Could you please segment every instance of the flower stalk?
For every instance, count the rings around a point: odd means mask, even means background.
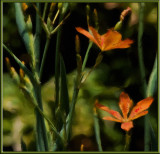
[[[131,140],[131,134],[130,136],[129,132],[126,132],[125,138],[125,142],[124,151],[129,151],[130,142]]]

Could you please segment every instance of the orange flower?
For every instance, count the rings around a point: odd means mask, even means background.
[[[122,38],[121,34],[118,32],[114,30],[110,29],[105,34],[101,35],[92,27],[90,25],[89,28],[92,33],[91,35],[88,31],[87,31],[84,29],[80,27],[76,27],[76,30],[80,33],[86,36],[87,37],[97,45],[101,50],[101,51],[105,51],[118,48],[128,48],[131,46],[129,45],[133,43],[133,41],[129,39],[123,40],[121,40]]]
[[[96,100],[95,105],[98,108],[107,112],[113,116],[114,117],[109,116],[105,117],[103,117],[104,120],[108,120],[122,123],[121,126],[122,129],[126,131],[129,131],[132,127],[133,129],[133,120],[145,115],[149,112],[146,110],[149,108],[153,101],[153,99],[152,97],[148,97],[138,102],[133,108],[128,117],[128,114],[131,108],[133,103],[132,101],[126,93],[122,92],[120,95],[120,97],[119,106],[122,112],[123,116],[118,112],[110,109],[110,108],[107,107],[98,103],[98,100]]]

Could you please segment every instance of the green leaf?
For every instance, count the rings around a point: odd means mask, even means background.
[[[41,28],[42,30],[41,25],[41,20],[37,12],[36,15],[36,30],[34,42],[34,47],[36,56],[37,60],[36,58],[37,65],[35,66],[37,66],[36,69],[38,72],[39,68],[39,63],[40,53],[40,49],[41,37],[40,39],[41,33]],[[41,7],[40,3],[37,3],[36,5],[40,12],[41,9],[40,5]]]
[[[147,97],[152,96],[154,95],[157,90],[157,56],[156,56],[153,68],[149,79],[147,90]]]
[[[146,93],[147,97],[151,96],[155,96],[154,95],[157,90],[157,56],[156,56],[154,64],[149,80],[147,88],[147,92]],[[155,134],[149,119],[149,115],[146,117],[148,121],[147,122],[149,126],[150,135],[151,145],[151,150],[154,151],[158,150],[158,145],[157,140],[155,136]]]
[[[29,40],[30,42],[28,31],[27,33],[27,28],[24,18],[25,20],[25,18],[22,11],[21,4],[22,3],[15,3],[15,9],[16,21],[18,28],[20,34],[25,44],[25,46],[28,52],[30,53]]]
[[[20,67],[22,68],[26,75],[28,75],[28,76],[33,84],[34,83],[36,82],[36,81],[32,75],[32,72],[29,70],[28,69],[18,58],[14,55],[12,51],[3,44],[3,46],[7,52],[11,55]]]
[[[60,72],[61,80],[60,95],[60,108],[61,108],[64,113],[65,111],[66,116],[69,112],[69,97],[67,84],[66,73],[65,65],[63,59],[62,55],[61,57],[60,55]]]
[[[19,32],[24,42],[27,52],[30,54],[31,58],[31,66],[33,70],[36,68],[36,59],[34,47],[34,40],[33,35],[30,28],[33,26],[31,26],[32,24],[31,19],[29,15],[28,18],[26,22],[25,22],[24,18],[25,20],[25,18],[22,11],[21,4],[22,3],[15,3],[15,10],[16,20]]]

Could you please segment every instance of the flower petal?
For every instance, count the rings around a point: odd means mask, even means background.
[[[90,39],[92,41],[99,47],[100,47],[97,41],[89,32],[84,29],[80,27],[76,27],[76,30],[80,33],[84,35]]]
[[[136,116],[141,112],[149,108],[153,101],[154,100],[153,97],[148,97],[144,99],[137,103],[137,104],[132,110],[130,114],[129,119],[134,119],[135,115]]]
[[[97,30],[92,27],[90,25],[89,28],[91,31],[95,39],[99,45],[98,45],[100,48],[101,50],[101,35],[96,31]]]
[[[122,37],[120,33],[111,29],[109,30],[108,31],[108,32],[101,37],[104,38],[104,42],[102,48],[103,51],[109,50],[114,48],[115,45],[118,45],[116,44],[120,42]]]
[[[133,129],[133,122],[131,121],[127,122],[125,122],[121,124],[121,128],[126,131],[129,131],[132,127]]]
[[[107,112],[119,120],[122,120],[123,119],[119,112],[112,110],[109,108],[103,105],[98,103],[98,100],[95,101],[95,106],[98,108]]]
[[[127,93],[123,92],[120,94],[120,97],[119,106],[122,112],[124,119],[127,119],[127,114],[128,116],[129,111],[133,104],[132,100],[130,99]]]
[[[120,41],[117,45],[113,46],[115,47],[111,49],[120,48],[118,49],[123,48],[129,48],[132,43],[133,43],[133,40],[128,39],[124,39],[126,40]]]
[[[147,114],[149,112],[147,111],[144,111],[140,112],[140,113],[135,115],[133,118],[129,118],[128,120],[134,120],[138,118]]]
[[[104,120],[106,120],[118,122],[122,122],[122,121],[112,117],[106,116],[108,117],[103,117]]]

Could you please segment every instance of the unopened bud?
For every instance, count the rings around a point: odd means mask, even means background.
[[[58,9],[61,10],[63,4],[62,3],[58,3]]]
[[[84,151],[84,146],[85,145],[81,144],[80,151]]]
[[[89,19],[90,7],[89,5],[86,5],[86,9],[87,21],[88,26],[89,24]]]
[[[33,88],[32,84],[29,78],[27,77],[29,76],[25,76],[24,79],[24,81],[26,88],[30,90],[30,92]]]
[[[11,67],[10,72],[12,77],[17,84],[19,84],[19,77],[15,69],[13,68],[15,67]]]
[[[20,78],[23,79],[25,75],[24,71],[20,68],[19,71]]]
[[[126,15],[130,13],[131,13],[131,8],[129,6],[127,9],[123,10],[120,16],[120,20],[123,21]]]
[[[9,72],[11,68],[11,66],[10,61],[8,57],[5,58],[7,69]]]
[[[95,27],[98,31],[99,28],[98,19],[98,14],[96,9],[94,9],[94,15]]]
[[[49,13],[48,17],[51,19],[52,15],[56,5],[56,3],[51,3]]]
[[[120,20],[121,21],[117,22],[114,28],[114,30],[115,30],[117,31],[121,29],[122,25],[122,21]]]
[[[32,30],[32,23],[30,15],[29,15],[27,19],[26,24],[28,31],[31,32]]]
[[[28,5],[26,3],[22,3],[22,9],[24,13],[28,8]]]
[[[54,11],[56,4],[57,3],[51,3],[50,8],[50,12],[53,11]]]
[[[80,53],[80,40],[78,35],[76,35],[75,40],[75,49],[77,53]]]

